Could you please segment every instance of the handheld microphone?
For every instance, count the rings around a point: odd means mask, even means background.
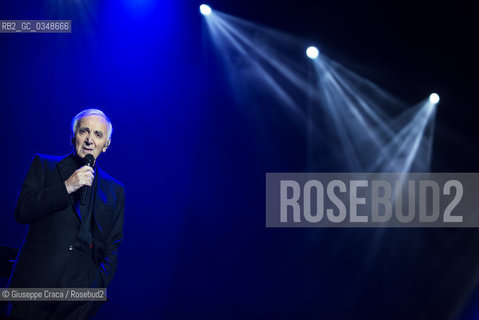
[[[81,195],[80,199],[80,203],[81,205],[85,205],[86,200],[87,196],[90,192],[91,187],[84,185],[86,186],[83,186]],[[95,159],[94,160],[94,156],[91,154],[87,154],[83,159],[84,164],[90,167],[92,167],[93,164]]]

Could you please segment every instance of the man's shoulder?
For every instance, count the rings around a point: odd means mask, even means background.
[[[61,156],[57,156],[49,155],[44,154],[36,153],[33,158],[34,159],[38,158],[38,159],[42,161],[58,163],[59,162],[65,157],[65,155]]]
[[[37,153],[38,154],[35,154],[32,160],[32,165],[39,166],[46,168],[48,168],[52,170],[56,168],[57,164],[61,162],[63,159],[67,157],[68,156],[56,156]]]
[[[98,168],[98,172],[102,180],[106,181],[108,183],[120,188],[124,189],[124,185],[118,180],[114,178],[110,175],[100,168]]]

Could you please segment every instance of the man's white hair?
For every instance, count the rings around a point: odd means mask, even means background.
[[[104,118],[108,123],[108,140],[110,140],[113,130],[112,124],[110,120],[105,114],[105,113],[98,109],[86,109],[77,114],[72,120],[71,124],[72,136],[73,137],[75,137],[76,130],[77,130],[80,123],[80,120],[85,117],[92,115],[100,116]]]

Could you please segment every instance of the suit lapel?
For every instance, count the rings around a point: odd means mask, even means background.
[[[102,171],[96,165],[95,171],[95,175],[94,186],[93,191],[91,195],[91,200],[94,201],[92,218],[96,226],[101,235],[103,234],[103,229],[100,224],[101,219],[102,218],[98,216],[101,215],[101,211],[98,206],[99,202],[107,203],[107,196],[102,189],[103,182]],[[69,154],[56,164],[59,171],[60,175],[62,181],[66,181],[73,173],[76,169],[77,165],[74,158],[73,159],[73,154]],[[83,206],[79,204],[78,200],[75,204],[72,200],[71,197],[69,197],[71,205],[77,216],[79,220],[86,216],[88,208],[87,205]]]
[[[75,165],[74,161],[76,161],[72,158],[72,154],[70,154],[61,159],[57,164],[62,181],[66,180],[72,175],[75,170]]]
[[[62,160],[57,163],[57,168],[58,168],[61,179],[61,181],[66,181],[73,173],[76,170],[76,166],[75,161],[73,158],[73,154],[68,154],[70,155],[65,156]],[[69,199],[73,209],[75,212],[79,220],[81,220],[81,217],[82,211],[80,207],[84,207],[85,206],[81,206],[77,203],[74,203],[72,199],[69,195]]]
[[[99,229],[101,236],[103,233],[103,229],[99,223],[99,210],[97,210],[98,203],[102,201],[104,197],[99,193],[101,193],[101,189],[99,186],[101,182],[100,180],[102,179],[101,174],[101,170],[96,165],[95,171],[94,192],[94,194],[92,194],[92,200],[94,201],[93,210],[93,219],[95,226],[96,224],[98,231]]]

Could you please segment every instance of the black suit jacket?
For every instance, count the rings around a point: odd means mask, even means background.
[[[117,252],[123,237],[124,203],[125,203],[124,186],[100,169],[96,168],[97,185],[93,213],[93,247],[91,259],[87,262],[91,273],[80,282],[69,283],[69,276],[64,274],[76,263],[72,256],[77,253],[75,245],[80,227],[82,212],[75,211],[75,205],[68,194],[64,183],[71,175],[76,168],[74,164],[75,159],[72,154],[65,157],[59,157],[37,154],[33,159],[18,197],[15,217],[18,222],[24,224],[29,224],[27,234],[19,254],[10,281],[9,287],[68,287],[73,286],[107,288],[117,268]]]

